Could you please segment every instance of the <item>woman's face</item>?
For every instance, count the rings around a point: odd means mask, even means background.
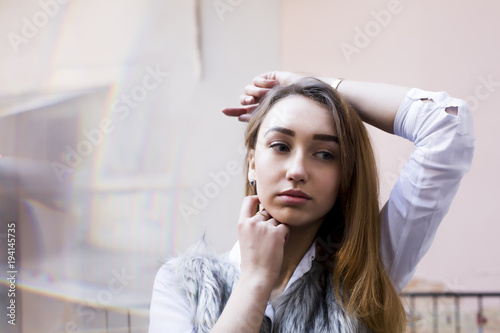
[[[258,196],[262,205],[275,220],[288,225],[297,227],[311,225],[319,225],[325,216],[335,203],[339,188],[340,178],[339,146],[336,131],[332,123],[330,111],[324,107],[303,96],[293,95],[282,99],[275,104],[268,113],[260,127],[255,150],[250,153],[249,166],[249,179],[256,179]]]

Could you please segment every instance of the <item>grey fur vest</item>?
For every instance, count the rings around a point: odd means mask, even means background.
[[[311,269],[291,285],[287,291],[274,304],[274,323],[266,316],[263,321],[260,329],[260,333],[284,333],[327,332],[356,333],[371,332],[364,323],[347,316],[336,300],[332,284],[323,265],[314,260]],[[192,322],[197,333],[207,333],[214,326],[222,312],[239,277],[239,269],[222,257],[200,254],[187,254],[179,258],[175,270],[180,285],[189,301],[192,311]]]

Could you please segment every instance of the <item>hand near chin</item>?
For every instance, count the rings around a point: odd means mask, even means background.
[[[267,72],[259,75],[254,78],[251,84],[247,85],[244,90],[244,94],[240,98],[241,107],[231,108],[225,108],[221,111],[228,116],[238,117],[240,121],[248,122],[250,120],[252,112],[254,111],[260,102],[271,89],[278,84],[285,85],[292,84],[302,77],[302,75],[289,72],[284,72],[274,71],[272,72]]]
[[[254,214],[259,204],[259,200],[257,196],[249,196],[244,199],[240,213],[238,225],[238,235],[241,253],[241,275],[242,279],[247,278],[257,279],[266,283],[266,285],[272,287],[279,274],[283,260],[284,248],[289,232],[288,226],[279,223],[268,214],[265,210],[255,215]]]

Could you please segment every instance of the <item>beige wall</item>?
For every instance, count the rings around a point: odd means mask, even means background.
[[[66,144],[74,149],[87,138],[84,133],[100,128],[102,119],[111,121],[113,129],[81,162],[68,179],[74,197],[90,195],[90,199],[70,201],[70,208],[86,220],[87,241],[95,245],[122,251],[138,251],[161,256],[184,250],[207,230],[219,252],[228,249],[236,238],[235,230],[229,227],[237,216],[243,192],[242,162],[241,144],[244,125],[221,115],[222,106],[236,105],[243,87],[255,74],[278,67],[278,1],[272,1],[201,1],[199,28],[201,50],[197,51],[195,1],[125,1],[115,2],[46,0],[57,5],[44,24],[44,9],[38,1],[6,2],[1,3],[2,35],[0,69],[2,76],[0,91],[5,98],[0,103],[2,116],[41,108],[55,93],[93,95],[100,105],[89,108],[72,104],[62,108],[75,119],[63,127],[72,127],[69,134],[51,136],[61,148],[59,159],[45,156],[45,162],[64,161]],[[197,214],[181,214],[179,207],[183,204],[192,207],[198,189],[203,192],[206,185],[212,183],[215,176],[229,171],[231,176],[228,185],[223,181],[205,208],[195,209]],[[147,81],[151,85],[151,70],[166,73],[157,86],[147,93],[145,99],[125,113],[119,110],[125,105],[122,95],[131,95]],[[3,140],[4,151],[13,150],[14,141]],[[35,32],[25,27],[34,24],[35,17],[41,20]],[[12,35],[20,36],[22,43],[9,41]],[[118,237],[114,231],[119,225],[124,233]],[[264,58],[260,49],[266,49]],[[128,235],[127,230],[136,230]]]
[[[500,102],[500,48],[494,36],[500,29],[498,18],[500,7],[498,2],[485,0],[473,2],[467,1],[442,2],[422,0],[418,1],[401,0],[397,1],[331,1],[323,0],[310,2],[282,0],[281,25],[281,49],[282,69],[360,80],[385,82],[438,91],[444,90],[469,102],[473,112],[476,137],[476,150],[472,170],[465,178],[447,216],[441,226],[433,245],[416,272],[416,278],[435,282],[450,290],[500,290],[500,269],[497,259],[500,255],[498,236],[500,232],[500,219],[497,212],[500,158],[499,141],[496,128],[500,120],[498,109]],[[376,131],[371,131],[380,167],[381,195],[386,200],[396,175],[412,149],[411,144]],[[359,31],[363,31],[369,37],[364,39]],[[494,81],[486,86],[485,81]]]
[[[101,322],[85,322],[86,317],[78,315],[79,302],[91,298],[90,306],[106,305],[147,309],[156,271],[166,257],[182,252],[199,240],[204,232],[218,252],[228,251],[236,240],[236,222],[243,194],[242,155],[238,147],[242,141],[244,125],[221,114],[222,107],[237,104],[243,86],[256,74],[279,67],[279,5],[278,1],[201,1],[199,28],[201,50],[197,51],[195,1],[178,0],[120,1],[41,0],[54,6],[44,9],[38,0],[23,1],[2,1],[0,7],[0,150],[2,166],[15,165],[11,174],[0,168],[0,201],[4,199],[6,180],[17,179],[20,196],[4,217],[18,222],[25,241],[19,244],[23,253],[19,276],[29,288],[22,293],[26,304],[36,300],[37,309],[46,308],[51,313],[36,312],[29,306],[22,308],[25,332],[36,329],[35,323],[56,333],[74,321],[79,329],[96,328]],[[89,146],[91,152],[72,166],[65,162],[67,146],[76,150],[90,140],[84,134],[100,128],[102,137]],[[113,271],[122,269],[134,277],[121,292],[110,299],[104,299]],[[60,183],[50,167],[51,162],[66,163],[72,172],[64,174]],[[205,192],[205,187],[211,196],[197,207],[193,207],[198,191]],[[49,300],[38,294],[66,301],[65,305],[48,309]],[[138,104],[126,113],[124,95],[137,96],[132,102]],[[8,38],[14,34],[24,39],[20,45],[12,44]],[[182,205],[195,209],[196,215],[181,214]],[[113,130],[104,134],[101,122],[111,122]],[[6,305],[6,291],[0,287],[0,305]],[[151,71],[169,73],[159,77],[156,85]],[[36,19],[41,20],[32,32],[27,27]],[[42,191],[33,193],[32,184]],[[61,188],[62,192],[54,194],[52,190]]]

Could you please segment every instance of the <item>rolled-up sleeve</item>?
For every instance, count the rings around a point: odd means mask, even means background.
[[[418,263],[428,250],[435,236],[438,226],[448,211],[463,176],[467,173],[471,166],[474,148],[474,140],[472,118],[468,105],[462,100],[453,98],[444,92],[429,92],[413,88],[408,93],[400,107],[396,116],[394,126],[395,134],[414,142],[415,149],[407,163],[405,164],[388,200],[381,213],[382,228],[381,241],[381,257],[397,288],[402,291],[413,275]]]
[[[179,285],[175,276],[173,266],[173,260],[161,266],[156,276],[153,288],[152,299],[150,309],[150,314],[149,333],[190,333],[194,330],[191,320],[191,311],[188,299],[184,295],[180,290]]]

